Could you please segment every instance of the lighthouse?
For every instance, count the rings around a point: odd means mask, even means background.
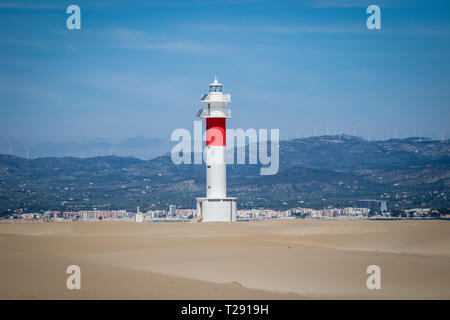
[[[209,93],[202,95],[200,102],[204,104],[204,108],[198,112],[198,116],[203,119],[206,119],[206,148],[205,152],[206,174],[206,198],[197,198],[197,213],[203,222],[218,221],[236,221],[236,198],[227,197],[226,190],[226,119],[231,119],[231,110],[226,108],[227,104],[231,102],[231,95],[227,93],[223,93],[223,85],[215,78],[213,82],[209,85]]]

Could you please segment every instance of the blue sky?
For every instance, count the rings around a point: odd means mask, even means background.
[[[279,128],[283,137],[308,136],[329,132],[356,133],[364,137],[413,135],[413,130],[434,138],[442,132],[447,136],[450,116],[450,4],[446,1],[330,1],[253,1],[249,0],[213,1],[38,1],[0,1],[0,137],[90,137],[123,138],[139,136],[168,139],[175,128],[192,128],[201,95],[216,74],[227,92],[232,93],[230,128]],[[66,7],[75,3],[81,7],[82,30],[67,30],[66,25]],[[366,25],[368,4],[378,4],[381,8],[381,30],[367,30]]]

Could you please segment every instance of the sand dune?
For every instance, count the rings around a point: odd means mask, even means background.
[[[35,299],[62,298],[189,299],[299,299],[312,298],[409,299],[450,299],[450,223],[446,221],[325,221],[276,220],[235,223],[157,223],[97,222],[0,224],[0,299],[16,298]],[[71,264],[80,265],[82,273],[82,290],[67,290],[65,268]],[[366,286],[366,267],[373,264],[381,267],[381,290],[368,290]]]

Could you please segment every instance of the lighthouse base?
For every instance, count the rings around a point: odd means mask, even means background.
[[[236,198],[225,197],[223,198],[197,198],[197,216],[202,216],[202,222],[224,221],[227,222],[236,221]]]

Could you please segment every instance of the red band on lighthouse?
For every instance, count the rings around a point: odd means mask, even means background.
[[[226,129],[225,124],[226,118],[206,118],[206,146],[226,146]]]

